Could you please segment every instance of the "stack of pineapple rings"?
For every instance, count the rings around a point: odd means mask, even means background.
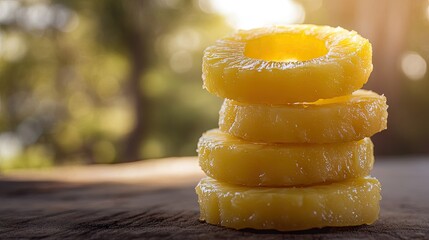
[[[225,99],[220,112],[219,127],[203,134],[198,143],[198,155],[201,168],[208,176],[200,181],[196,188],[200,209],[200,219],[209,223],[237,229],[243,228],[287,230],[300,230],[330,226],[349,226],[373,223],[379,217],[380,183],[369,175],[374,163],[373,145],[369,137],[387,128],[387,109],[386,98],[370,91],[360,89],[367,81],[372,69],[372,51],[370,42],[354,32],[337,27],[306,25],[290,25],[242,31],[220,40],[205,50],[203,60],[203,76],[204,86],[209,92]]]

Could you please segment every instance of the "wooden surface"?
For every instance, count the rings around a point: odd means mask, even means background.
[[[382,182],[382,209],[379,221],[370,226],[334,228],[287,233],[249,230],[238,231],[210,225],[198,221],[198,208],[194,187],[202,174],[199,169],[195,158],[179,158],[173,159],[153,160],[120,165],[65,168],[41,171],[17,171],[0,175],[0,239],[26,239],[30,238],[67,239],[225,239],[357,239],[429,239],[429,158],[377,159],[373,174]]]

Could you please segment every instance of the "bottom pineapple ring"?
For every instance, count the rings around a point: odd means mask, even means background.
[[[380,191],[381,187],[377,179],[369,177],[348,180],[330,184],[305,187],[271,188],[258,187],[254,188],[228,184],[207,177],[202,179],[196,188],[200,210],[200,219],[208,223],[236,229],[250,228],[257,229],[273,229],[283,231],[301,230],[331,226],[353,226],[365,224],[371,224],[377,220],[379,212]]]

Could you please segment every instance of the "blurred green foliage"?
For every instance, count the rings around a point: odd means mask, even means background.
[[[194,155],[198,138],[204,130],[215,127],[220,100],[201,90],[201,55],[206,43],[212,42],[220,35],[226,34],[228,30],[219,16],[202,12],[195,1],[124,1],[107,0],[103,1],[34,1],[9,3],[20,16],[14,16],[0,24],[0,49],[5,49],[0,60],[0,168],[39,167],[53,164],[110,163],[176,155]]]

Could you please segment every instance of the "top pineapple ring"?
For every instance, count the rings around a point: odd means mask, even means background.
[[[218,40],[215,44],[204,51],[203,64],[203,77],[204,86],[208,91],[220,97],[227,98],[246,103],[278,104],[315,101],[319,99],[347,95],[360,88],[366,83],[372,70],[372,47],[368,40],[353,31],[349,31],[339,27],[335,28],[326,26],[304,25],[290,25],[241,31],[231,36]]]

